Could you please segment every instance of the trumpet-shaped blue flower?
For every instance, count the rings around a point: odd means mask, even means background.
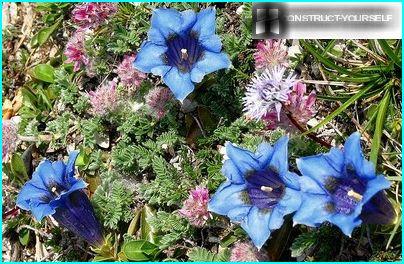
[[[176,98],[182,101],[190,93],[194,90],[195,83],[201,82],[204,76],[210,73],[230,66],[230,61],[226,53],[221,52],[222,46],[219,36],[215,34],[215,9],[210,8],[202,10],[197,14],[191,10],[180,12],[174,9],[161,9],[154,10],[151,20],[151,27],[148,33],[148,38],[142,45],[134,63],[135,68],[146,73],[150,73],[161,76]]]
[[[240,223],[242,227],[248,234],[257,248],[261,248],[271,234],[271,231],[280,228],[283,223],[284,216],[297,210],[301,203],[301,198],[299,190],[298,175],[288,171],[288,137],[283,137],[277,141],[273,147],[267,143],[260,144],[256,153],[236,147],[230,143],[226,143],[226,149],[229,159],[225,161],[221,172],[226,176],[227,181],[222,184],[212,198],[208,205],[208,210],[229,217],[231,221]]]
[[[101,246],[104,240],[100,224],[96,218],[90,202],[86,194],[81,190],[88,185],[82,180],[79,180],[74,177],[74,164],[79,152],[70,152],[68,163],[66,164],[62,161],[52,162],[46,159],[41,162],[33,173],[32,178],[23,187],[18,195],[16,203],[19,208],[26,210],[31,211],[36,220],[40,221],[46,216],[53,216],[56,221],[77,235],[83,238],[93,245]]]
[[[302,192],[302,205],[296,213],[293,218],[295,224],[302,224],[315,227],[326,221],[328,221],[338,226],[344,234],[350,236],[353,229],[362,223],[360,216],[364,205],[375,195],[380,191],[389,187],[391,183],[382,175],[376,175],[375,168],[371,162],[365,159],[361,150],[359,133],[354,133],[347,139],[343,150],[333,148],[329,153],[306,157],[297,159],[297,165],[302,175],[299,179]]]

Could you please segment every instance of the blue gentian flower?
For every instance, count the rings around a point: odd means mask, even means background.
[[[215,9],[210,8],[202,10],[197,14],[191,10],[180,12],[174,9],[166,9],[163,8],[154,10],[151,20],[151,27],[148,33],[148,39],[142,45],[134,63],[135,68],[146,73],[151,73],[161,76],[166,84],[171,90],[176,98],[182,102],[188,94],[194,90],[195,83],[200,83],[205,75],[223,68],[228,68],[230,65],[229,57],[225,53],[221,52],[222,46],[219,36],[215,34]]]
[[[283,137],[277,141],[273,147],[269,144],[264,142],[259,145],[256,153],[234,146],[230,143],[226,143],[226,149],[229,159],[225,161],[221,172],[226,176],[227,181],[222,184],[212,198],[208,205],[208,210],[221,215],[226,215],[231,221],[240,223],[242,228],[246,231],[257,248],[261,248],[269,237],[272,231],[280,228],[283,223],[284,216],[297,210],[301,203],[301,199],[299,190],[298,175],[288,171],[288,137]]]
[[[62,161],[52,162],[46,159],[41,162],[33,173],[32,178],[22,188],[18,195],[16,203],[19,208],[26,210],[31,211],[34,217],[37,221],[41,221],[45,216],[51,216],[60,224],[79,236],[83,238],[93,245],[97,246],[101,246],[104,240],[101,227],[95,216],[92,206],[87,196],[82,189],[86,188],[87,184],[83,180],[79,180],[74,177],[74,169],[75,161],[79,153],[75,151],[70,153],[67,165]]]
[[[297,159],[297,165],[302,175],[299,179],[302,192],[302,205],[293,217],[294,223],[315,227],[326,221],[328,221],[338,226],[344,234],[350,236],[353,229],[362,223],[360,216],[364,205],[376,194],[381,190],[389,188],[390,182],[382,175],[376,175],[375,166],[369,161],[365,159],[360,147],[360,134],[356,132],[347,139],[343,150],[332,148],[330,152],[326,154],[321,154]]]

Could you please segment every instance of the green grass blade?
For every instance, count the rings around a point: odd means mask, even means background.
[[[327,45],[322,53],[323,56],[324,54],[324,57],[327,53],[328,52],[335,46],[336,40],[337,39],[334,39],[330,41]]]
[[[376,85],[377,85],[377,82],[368,85],[363,88],[344,103],[337,109],[332,113],[329,115],[318,124],[304,133],[302,133],[306,135],[315,131],[329,122],[334,118],[341,113],[353,103],[360,98],[367,92]]]
[[[378,40],[378,42],[385,53],[389,58],[392,61],[400,68],[401,68],[401,60],[394,52],[388,44],[386,40]]]
[[[380,147],[381,143],[381,138],[383,131],[387,111],[390,101],[390,90],[387,90],[382,100],[379,105],[377,114],[376,121],[375,129],[372,141],[370,156],[370,161],[372,161],[376,167]]]
[[[401,226],[402,219],[402,215],[400,214],[399,220],[396,223],[392,232],[391,233],[391,234],[386,245],[386,250],[388,250],[392,241],[398,230],[399,226]]]
[[[337,65],[329,59],[317,52],[317,51],[312,45],[307,42],[303,40],[300,40],[300,42],[304,48],[308,51],[318,60],[326,66],[337,71],[341,74],[353,75],[352,74],[352,73],[344,68],[340,66]]]

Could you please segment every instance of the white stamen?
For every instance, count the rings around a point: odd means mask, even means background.
[[[183,60],[187,60],[188,58],[188,56],[187,49],[181,49],[181,57]]]
[[[272,192],[273,190],[273,188],[271,187],[265,186],[261,186],[261,188],[260,189],[265,192]]]
[[[55,193],[57,189],[56,187],[52,187],[51,191]]]
[[[354,198],[359,201],[362,200],[363,196],[362,195],[358,193],[353,190],[349,190],[351,191],[348,191],[347,195]]]

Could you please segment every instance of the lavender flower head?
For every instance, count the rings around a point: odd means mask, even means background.
[[[288,95],[288,100],[284,104],[285,111],[281,112],[278,120],[278,113],[274,110],[266,114],[262,119],[266,124],[268,129],[274,129],[278,126],[284,128],[288,130],[293,130],[297,128],[294,125],[290,120],[287,114],[288,114],[298,123],[304,127],[310,119],[314,116],[316,112],[315,107],[316,95],[314,90],[308,95],[306,95],[306,85],[302,83],[298,82],[293,85],[293,89]]]
[[[261,257],[257,249],[250,244],[251,243],[243,242],[239,242],[235,243],[231,250],[230,261],[233,262],[259,262],[259,261]]]
[[[243,99],[244,109],[247,118],[259,120],[269,112],[275,110],[278,115],[278,120],[280,117],[280,111],[282,107],[282,104],[288,100],[288,96],[295,81],[295,76],[290,74],[284,79],[284,75],[286,68],[282,67],[276,67],[270,70],[266,69],[262,74],[256,74],[251,83],[247,86],[247,90]]]
[[[155,87],[146,95],[145,100],[150,109],[157,118],[158,119],[160,119],[165,116],[165,115],[167,111],[167,103],[173,98],[172,94],[168,88],[162,87]]]
[[[7,162],[12,154],[13,154],[17,146],[18,142],[18,128],[16,124],[11,120],[2,120],[2,162]]]
[[[125,55],[124,58],[115,71],[118,75],[120,79],[122,85],[129,88],[131,87],[135,88],[139,87],[142,82],[146,77],[146,74],[143,73],[135,69],[133,62],[134,62],[136,58],[136,54],[132,54],[134,55]]]
[[[101,85],[94,91],[89,92],[88,95],[90,101],[91,107],[91,114],[98,116],[104,116],[114,111],[118,108],[119,104],[118,92],[116,89],[117,85],[117,81],[115,79]]]
[[[107,18],[111,16],[117,12],[117,3],[83,3],[75,6],[72,12],[73,21],[81,27],[95,27],[103,23]]]
[[[86,31],[88,31],[88,29],[79,28],[68,41],[66,47],[64,54],[67,58],[66,62],[69,63],[73,63],[74,65],[74,71],[78,71],[80,70],[82,66],[86,66],[90,64],[90,60],[85,49],[85,41]]]
[[[282,40],[270,39],[271,40],[266,40],[258,42],[257,46],[257,50],[254,54],[255,64],[256,69],[261,70],[267,69],[271,69],[279,65],[286,67],[288,66],[287,56],[288,54],[285,46]]]
[[[209,200],[209,192],[207,188],[198,186],[195,189],[190,191],[190,195],[188,199],[184,203],[183,207],[179,211],[180,215],[188,219],[190,223],[194,226],[198,227],[202,227],[206,223],[210,216],[207,207]]]
[[[87,184],[83,180],[74,178],[74,167],[76,159],[79,153],[75,151],[70,153],[67,165],[62,161],[58,161],[52,162],[46,159],[40,163],[34,172],[31,179],[23,186],[17,198],[16,205],[22,209],[31,211],[34,217],[37,221],[41,221],[45,216],[52,216],[58,223],[95,246],[102,246],[104,242],[101,226],[96,217],[91,204],[87,196],[82,189],[86,188]]]

